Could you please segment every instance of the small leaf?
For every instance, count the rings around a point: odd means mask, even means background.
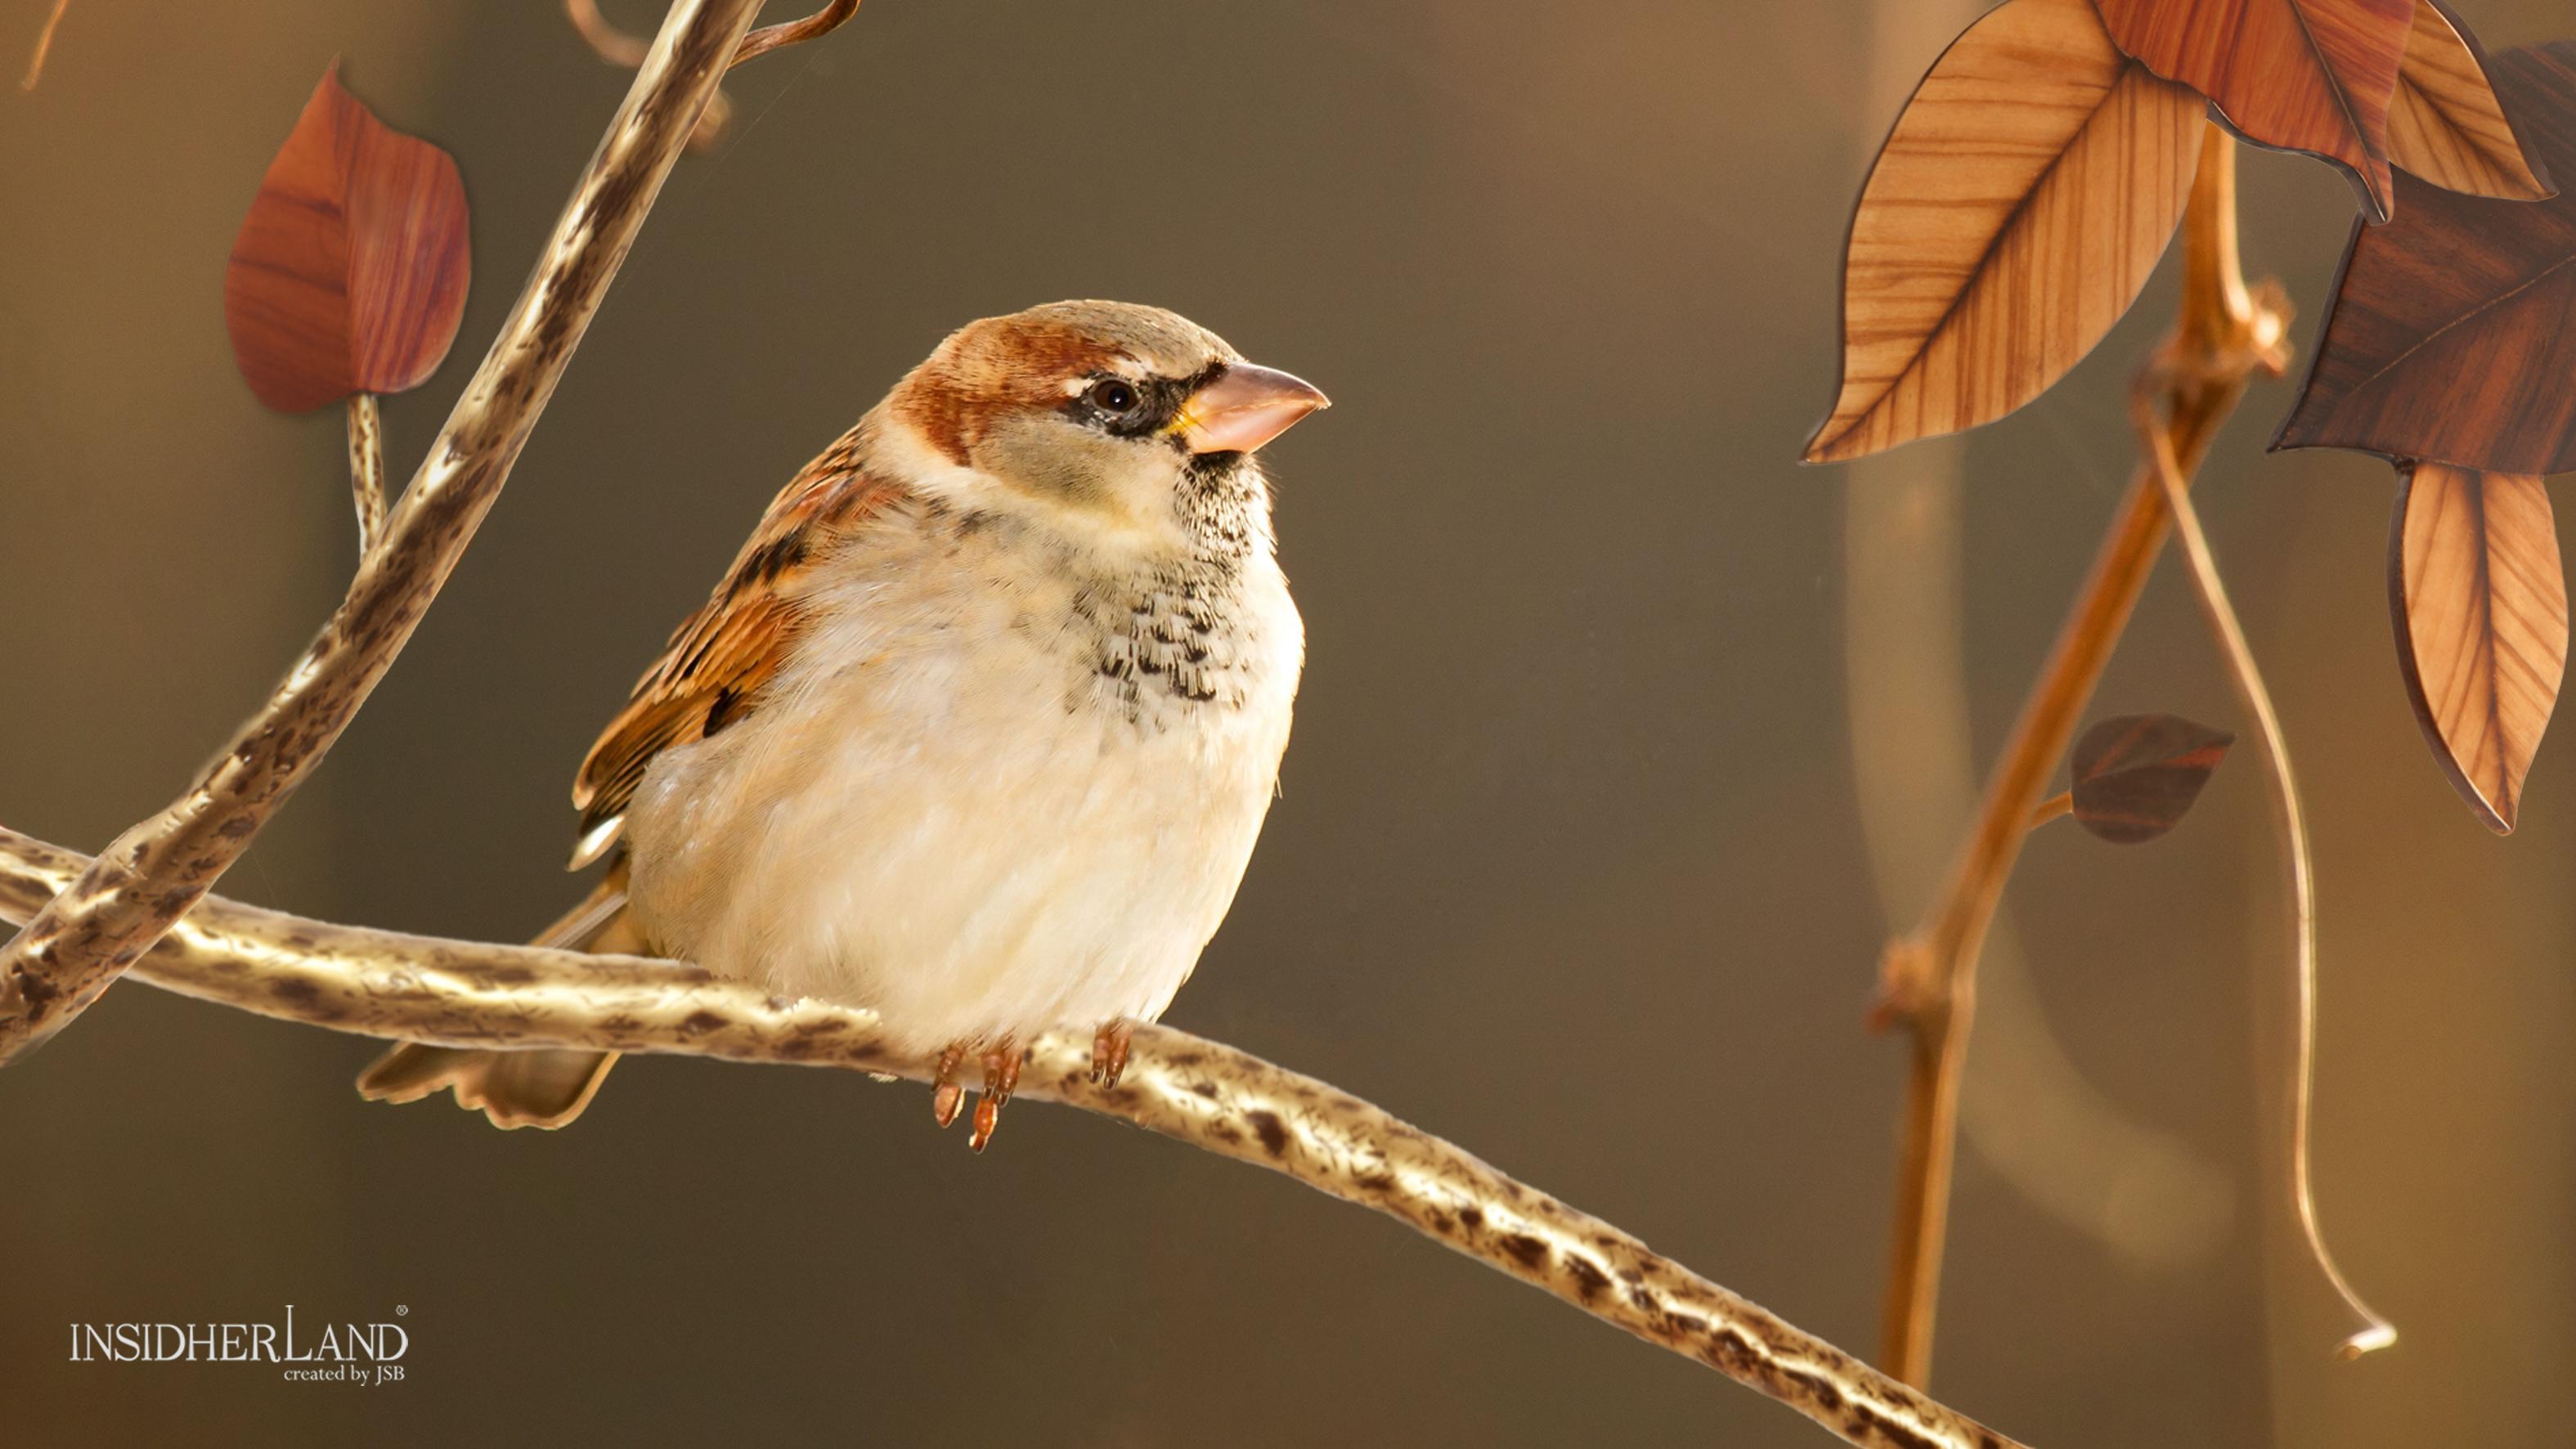
[[[435,146],[388,129],[340,85],[334,66],[315,89],[297,124],[269,167],[234,243],[225,283],[225,319],[239,368],[261,402],[279,411],[306,412],[357,392],[396,393],[422,383],[446,356],[461,318],[468,277],[467,215],[461,180],[452,158]]]
[[[2460,195],[2399,174],[2400,214],[2383,227],[2356,227],[2307,382],[2273,447],[2337,446],[2494,472],[2541,475],[2576,469],[2576,255],[2576,194],[2524,202]],[[2559,175],[2576,176],[2576,40],[2495,56],[2489,72],[2537,159]]]
[[[2155,839],[2171,830],[2193,806],[2208,779],[2234,741],[2234,736],[2167,713],[2106,718],[2089,728],[2074,747],[2072,799],[2075,818],[2093,835],[2112,843],[2133,844]]]
[[[2485,823],[2502,834],[2514,829],[2523,783],[2561,687],[2569,642],[2568,602],[2551,505],[2539,478],[2418,463],[2401,469],[2396,528],[2390,551],[2390,591],[2401,670],[2424,734],[2456,787]]]
[[[2535,167],[2487,77],[2485,57],[2473,37],[2440,0],[2419,0],[2389,115],[2389,154],[2393,165],[2444,188],[2464,193],[2519,200],[2539,199],[2554,193],[2545,171]]]
[[[2118,53],[2087,0],[2009,0],[1970,27],[1935,64],[1892,129],[1859,199],[1845,254],[1842,375],[1837,402],[1805,450],[1807,462],[1843,460],[1993,420],[2032,400],[2083,358],[2134,300],[2179,222],[2196,167],[2203,106],[2187,89],[2154,77]]]
[[[2417,0],[2098,0],[2100,13],[2119,47],[2159,75],[2188,85],[2209,98],[2232,127],[2257,144],[2315,154],[2339,166],[2357,181],[2372,217],[2384,220],[2390,213],[2388,115]]]

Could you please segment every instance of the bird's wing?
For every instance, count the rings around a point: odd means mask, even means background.
[[[778,670],[802,624],[802,584],[840,536],[901,497],[903,489],[870,474],[862,464],[863,428],[846,436],[801,471],[779,494],[707,602],[675,631],[662,655],[638,682],[627,705],[594,743],[576,776],[572,803],[584,812],[573,869],[597,860],[614,843],[630,800],[651,760],[665,749],[712,735],[758,708],[762,688]]]

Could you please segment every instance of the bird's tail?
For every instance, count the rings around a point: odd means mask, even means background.
[[[411,1102],[452,1086],[459,1107],[482,1110],[497,1128],[560,1128],[575,1119],[588,1105],[619,1054],[568,1049],[497,1050],[448,1048],[406,1041],[379,1059],[357,1081],[359,1092],[371,1101]],[[641,951],[641,943],[626,917],[626,866],[620,858],[584,900],[534,939],[534,945],[602,953]]]

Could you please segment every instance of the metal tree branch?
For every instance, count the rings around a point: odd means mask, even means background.
[[[377,396],[363,392],[352,395],[347,401],[348,447],[352,476],[353,500],[358,520],[360,557],[375,551],[384,536],[387,520],[381,415]]]
[[[171,807],[130,829],[0,949],[0,1065],[78,1016],[211,888],[340,735],[408,639],[495,499],[691,131],[748,30],[760,0],[682,0],[674,5],[502,329],[391,515],[380,545],[363,557],[343,603],[263,706]]]
[[[1016,1095],[1075,1106],[1286,1175],[1339,1199],[1376,1210],[1638,1337],[1698,1361],[1803,1413],[1850,1443],[1885,1449],[2016,1449],[2015,1444],[1658,1254],[1633,1237],[1505,1175],[1473,1156],[1327,1084],[1166,1026],[1139,1027],[1131,1067],[1114,1089],[1089,1081],[1090,1036],[1046,1035],[1035,1043]],[[808,1000],[783,999],[682,963],[444,940],[328,924],[208,897],[132,967],[139,979],[183,995],[334,1030],[455,1046],[595,1048],[841,1068],[929,1082],[936,1064],[887,1049],[872,1012]],[[0,919],[27,916],[90,865],[79,855],[0,828]]]
[[[1910,1035],[1910,1060],[1880,1361],[1889,1372],[1919,1387],[1927,1382],[1956,1143],[1960,1078],[1973,1017],[1976,964],[1984,936],[2058,762],[2148,580],[2171,517],[2155,468],[2142,461],[1989,782],[1978,816],[1946,886],[1911,933],[1888,944],[1874,1024],[1902,1023]],[[2276,365],[2287,315],[2273,288],[2259,304],[2244,285],[2237,249],[2233,141],[2215,124],[2209,125],[2182,230],[2185,254],[2180,314],[2168,355],[2187,364],[2190,386],[2176,388],[2169,413],[2178,469],[2187,482],[2256,369]]]

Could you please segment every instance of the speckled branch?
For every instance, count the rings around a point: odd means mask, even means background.
[[[382,543],[363,558],[343,603],[266,702],[174,804],[126,832],[0,950],[0,1064],[73,1019],[205,895],[336,740],[409,638],[503,485],[681,149],[759,10],[759,0],[681,0],[671,11],[506,323],[393,512]]]
[[[1292,1177],[1326,1194],[1387,1214],[1446,1246],[1553,1294],[1594,1317],[1705,1364],[1804,1413],[1850,1443],[1889,1449],[2014,1449],[2011,1442],[1648,1249],[1642,1242],[1335,1088],[1228,1047],[1160,1026],[1139,1028],[1128,1073],[1114,1089],[1089,1081],[1090,1036],[1047,1035],[1036,1042],[1016,1095],[1075,1106]],[[888,1049],[870,1012],[813,1001],[783,999],[682,963],[436,939],[333,925],[208,897],[132,968],[138,978],[179,994],[327,1029],[466,1047],[587,1047],[841,1068],[928,1082],[935,1063]],[[23,919],[89,866],[79,855],[0,828],[0,918]]]

